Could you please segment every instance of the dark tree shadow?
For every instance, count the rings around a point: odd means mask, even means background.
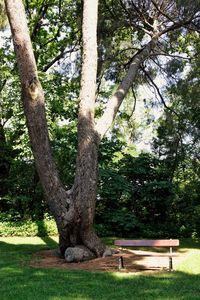
[[[40,221],[36,221],[36,222],[38,229],[38,233],[37,235],[44,241],[46,245],[49,245],[52,249],[52,246],[58,247],[58,243],[49,236],[47,228],[46,228],[44,220],[38,220]]]

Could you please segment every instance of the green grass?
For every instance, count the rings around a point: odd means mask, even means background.
[[[112,300],[151,299],[172,300],[189,299],[200,299],[200,245],[190,240],[180,242],[183,247],[179,248],[181,252],[189,251],[187,258],[179,265],[175,266],[175,272],[164,272],[152,275],[146,275],[115,273],[107,273],[80,271],[70,271],[53,268],[51,269],[31,268],[28,263],[34,253],[43,249],[56,248],[56,238],[42,238],[37,237],[31,238],[13,238],[0,238],[0,300],[76,300]],[[111,240],[107,239],[108,245]]]

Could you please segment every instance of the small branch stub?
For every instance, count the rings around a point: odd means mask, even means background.
[[[26,86],[28,90],[29,95],[30,93],[31,98],[33,101],[36,100],[39,94],[38,82],[37,78],[34,77],[32,80],[27,82]]]

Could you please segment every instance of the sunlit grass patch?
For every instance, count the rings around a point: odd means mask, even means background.
[[[184,272],[190,274],[200,274],[200,250],[195,249],[189,250],[189,255],[187,257],[181,264],[177,265],[175,269],[178,271]]]

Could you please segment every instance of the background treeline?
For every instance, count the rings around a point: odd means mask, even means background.
[[[124,236],[152,237],[156,236],[169,237],[182,236],[186,237],[191,236],[200,236],[200,227],[199,214],[200,210],[198,189],[199,191],[199,182],[196,171],[197,166],[193,165],[192,159],[187,158],[187,166],[182,160],[176,169],[177,175],[172,178],[171,158],[162,159],[153,154],[143,153],[137,156],[133,155],[134,150],[125,148],[115,141],[105,141],[102,147],[100,156],[99,183],[96,216],[96,228],[100,235],[105,236],[109,235]],[[1,224],[0,229],[0,235],[35,235],[56,234],[56,227],[51,218],[45,202],[38,178],[35,170],[33,161],[25,161],[15,158],[9,158],[9,174],[1,180],[3,188],[0,204],[0,220]],[[65,179],[66,184],[74,178],[69,174],[73,174],[73,163],[68,163],[68,155],[66,151],[67,138],[63,140],[63,144],[55,152],[62,175]],[[181,169],[184,163],[184,170]]]

